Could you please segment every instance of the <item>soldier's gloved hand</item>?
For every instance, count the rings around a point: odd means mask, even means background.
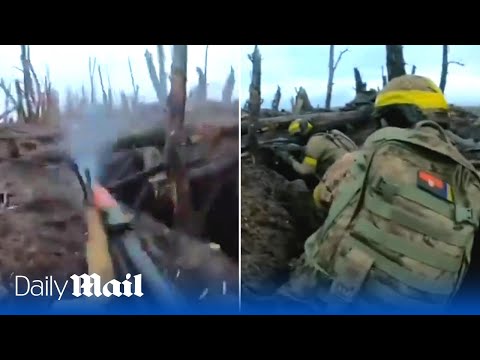
[[[287,164],[291,164],[292,157],[288,151],[281,149],[283,150],[277,150],[275,153],[276,157],[281,160],[287,163]]]
[[[105,210],[116,207],[118,205],[117,202],[109,192],[107,189],[100,185],[94,184],[92,187],[92,204],[96,209],[101,210]]]

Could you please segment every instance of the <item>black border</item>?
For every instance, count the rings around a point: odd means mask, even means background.
[[[179,356],[188,351],[192,354],[217,355],[225,357],[246,355],[250,357],[260,355],[263,347],[271,357],[276,352],[291,358],[287,351],[292,351],[295,358],[301,356],[299,351],[304,350],[321,358],[333,353],[334,359],[350,351],[357,355],[390,355],[394,353],[411,355],[418,350],[417,345],[428,346],[430,357],[433,351],[457,350],[474,346],[475,327],[479,324],[480,317],[476,316],[272,316],[78,316],[57,316],[46,318],[39,316],[6,316],[1,318],[3,328],[7,331],[18,326],[18,338],[26,340],[30,334],[45,345],[39,352],[55,352],[60,344],[74,345],[68,351],[109,351],[121,350],[126,357],[125,350],[148,350],[157,356],[162,356],[168,350],[172,355]]]
[[[445,6],[441,3],[425,6],[418,3],[331,2],[310,3],[306,2],[281,3],[258,2],[239,2],[208,3],[202,2],[164,2],[160,4],[136,2],[134,7],[121,3],[111,5],[98,2],[94,4],[80,3],[53,9],[47,8],[43,2],[37,10],[30,5],[28,10],[17,16],[8,16],[4,21],[4,28],[9,30],[3,39],[15,43],[108,43],[113,44],[138,43],[177,43],[200,44],[208,43],[225,44],[379,44],[393,43],[412,44],[474,44],[480,42],[476,14],[471,6],[463,6],[457,2]]]
[[[137,2],[135,6],[116,4],[105,12],[99,3],[94,5],[77,3],[62,6],[66,11],[44,8],[45,14],[29,5],[29,10],[17,16],[13,10],[4,20],[4,29],[12,29],[5,34],[5,40],[15,43],[108,43],[112,44],[133,43],[160,43],[289,44],[333,44],[337,43],[378,44],[392,43],[415,44],[429,43],[474,44],[480,42],[476,19],[468,18],[478,14],[460,6],[464,14],[456,14],[453,6],[439,6],[438,15],[431,10],[427,15],[407,3],[401,3],[396,17],[389,5],[360,2],[361,9],[355,8],[355,3],[341,2],[342,9],[335,9],[333,4],[285,3],[265,3],[266,9],[262,9],[261,3],[229,3],[209,6],[204,3],[189,4],[179,3],[183,8],[176,13],[171,4],[143,5]],[[474,334],[478,316],[246,316],[94,316],[77,316],[52,316],[47,318],[34,316],[3,316],[1,320],[5,331],[18,327],[17,339],[26,339],[29,333],[36,337],[45,336],[43,348],[36,349],[37,353],[55,352],[55,345],[60,345],[64,340],[73,345],[69,352],[88,351],[106,346],[107,350],[124,349],[127,340],[130,347],[170,349],[197,351],[208,356],[217,348],[220,354],[238,356],[242,353],[259,355],[259,350],[251,348],[263,345],[267,347],[269,352],[303,349],[313,351],[315,356],[326,357],[328,348],[334,351],[334,357],[351,350],[364,355],[381,354],[385,346],[394,346],[382,354],[411,350],[417,340],[428,343],[431,348],[466,347],[468,334]],[[461,339],[455,346],[454,335],[460,335]],[[101,340],[110,335],[113,339],[106,343]],[[156,350],[157,356],[165,356],[165,352]],[[329,340],[340,340],[340,347]],[[433,342],[426,337],[433,333]],[[175,22],[174,16],[180,17],[180,22]],[[137,335],[139,342],[133,342]],[[442,337],[446,342],[442,347]]]

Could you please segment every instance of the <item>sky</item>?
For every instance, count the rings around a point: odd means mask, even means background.
[[[313,106],[324,106],[328,75],[329,45],[260,45],[259,49],[262,56],[262,97],[264,101],[262,107],[270,107],[278,84],[282,91],[281,109],[291,110],[290,98],[295,95],[295,88],[302,86],[306,89]],[[332,106],[341,106],[352,100],[355,94],[353,68],[358,68],[368,88],[374,88],[381,87],[381,69],[386,60],[385,45],[335,45],[335,60],[342,50],[349,49],[343,55],[335,72],[332,96]],[[450,45],[449,60],[463,63],[464,67],[453,64],[449,65],[449,71],[445,93],[449,103],[466,106],[480,106],[480,45]],[[438,84],[440,79],[442,56],[442,45],[404,45],[404,54],[407,72],[411,71],[412,64],[416,66],[416,74],[425,76],[430,78]],[[250,83],[251,63],[248,58],[248,54],[253,52],[254,45],[243,45],[241,52],[241,104],[248,95],[248,88]]]
[[[102,75],[106,86],[106,72],[109,72],[112,89],[118,102],[120,93],[124,91],[128,94],[133,93],[128,63],[130,57],[135,79],[140,88],[139,95],[144,101],[152,101],[156,100],[155,92],[149,77],[144,54],[147,48],[152,54],[158,72],[158,65],[156,45],[30,45],[30,55],[35,71],[40,79],[44,78],[48,66],[51,81],[53,86],[60,94],[61,103],[67,88],[80,92],[83,84],[88,94],[90,89],[89,70],[89,57],[95,57],[98,65],[102,66]],[[233,97],[238,98],[239,59],[240,47],[233,45],[209,45],[207,66],[208,98],[220,100],[223,86],[230,72],[231,65],[234,69],[237,81],[234,92]],[[12,82],[12,89],[14,79],[19,78],[23,75],[16,67],[20,67],[20,45],[0,45],[0,78],[4,79],[7,85]],[[188,53],[187,85],[189,89],[197,85],[197,78],[196,67],[204,67],[206,45],[189,45]],[[171,45],[165,45],[166,59],[166,71],[169,72],[171,63]],[[98,100],[101,100],[101,91],[98,72],[95,76]],[[4,97],[3,91],[0,95],[0,106],[3,110]]]

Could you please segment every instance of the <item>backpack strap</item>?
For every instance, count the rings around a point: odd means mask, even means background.
[[[434,121],[430,120],[424,120],[415,124],[414,129],[419,129],[423,127],[431,127],[439,131],[439,133],[443,141],[453,146],[453,144],[446,132],[444,128],[441,125]]]
[[[366,253],[357,248],[353,247],[345,257],[340,257],[335,264],[335,278],[330,287],[327,300],[327,311],[337,313],[346,309],[353,301],[361,290],[366,279],[374,263],[374,259]]]

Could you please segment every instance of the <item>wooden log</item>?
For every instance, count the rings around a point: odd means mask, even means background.
[[[308,120],[314,127],[315,131],[324,131],[343,126],[347,124],[367,122],[370,118],[373,110],[373,105],[365,105],[356,110],[336,112],[324,112],[299,115],[290,115],[267,118],[262,118],[258,120],[259,129],[266,128],[273,129],[286,128],[292,121],[297,119]],[[241,122],[241,130],[242,136],[248,132],[248,120],[246,120]]]
[[[144,147],[148,146],[163,147],[165,143],[166,135],[166,131],[164,127],[156,127],[154,128],[140,131],[124,136],[116,141],[113,147],[115,150],[126,149],[137,147]],[[234,137],[238,138],[238,124],[226,125],[218,125],[208,124],[210,131],[218,133],[222,136]],[[185,131],[187,135],[191,137],[200,133],[201,133],[206,126],[206,124],[185,124]]]

